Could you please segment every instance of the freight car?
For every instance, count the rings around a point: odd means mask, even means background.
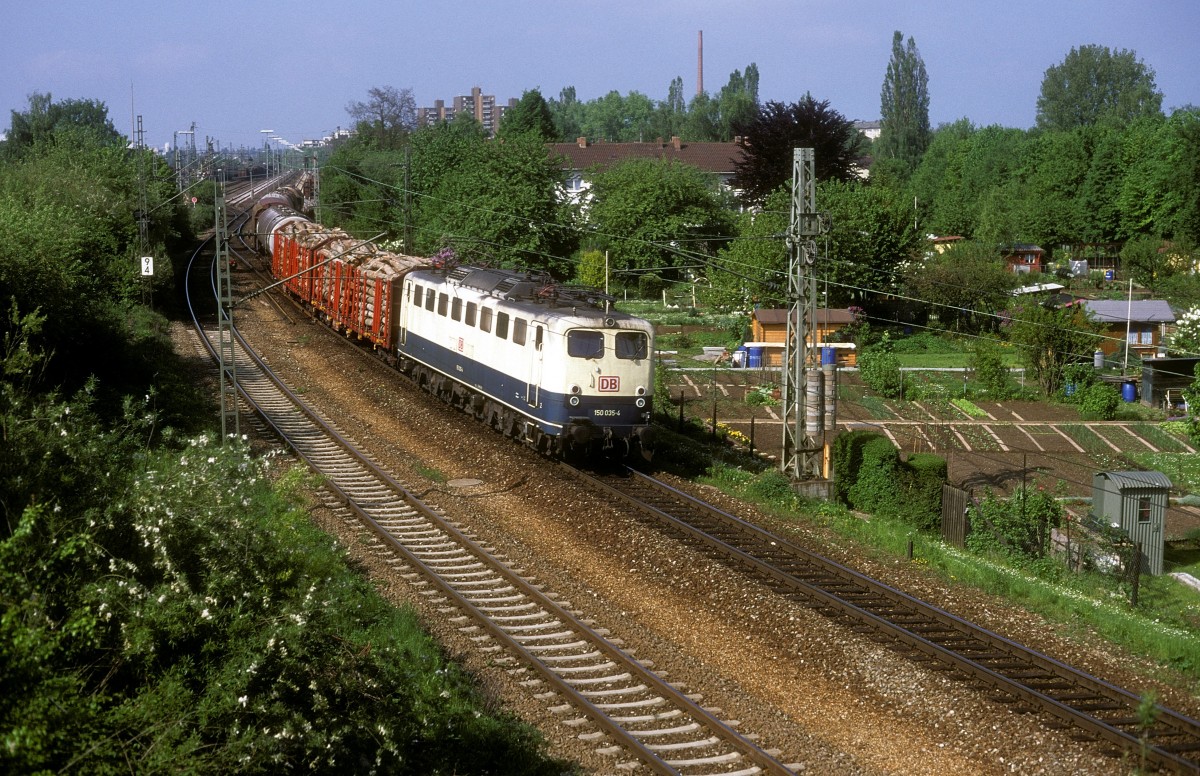
[[[611,309],[603,296],[594,290],[560,286],[540,275],[430,260],[389,252],[308,220],[289,196],[271,193],[255,209],[255,232],[268,238],[272,274],[316,316],[336,329],[363,341],[421,387],[503,433],[550,455],[566,457],[625,456],[638,452],[648,458],[653,451],[653,327],[649,322]]]

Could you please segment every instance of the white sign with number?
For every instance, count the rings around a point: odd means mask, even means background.
[[[149,256],[141,257],[141,276],[151,276],[154,274],[153,265],[153,257]]]

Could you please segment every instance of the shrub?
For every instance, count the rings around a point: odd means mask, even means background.
[[[1112,420],[1115,416],[1120,403],[1120,397],[1117,391],[1111,384],[1097,382],[1091,385],[1084,391],[1080,403],[1080,416],[1086,420]]]
[[[971,516],[971,528],[967,541],[968,547],[975,552],[995,552],[1022,560],[1044,557],[1050,530],[1061,525],[1064,511],[1052,494],[1039,488],[1032,491],[1023,488],[1007,499],[998,498],[989,491]]]
[[[666,288],[667,284],[659,275],[651,273],[647,273],[640,276],[638,280],[638,293],[641,298],[652,299],[661,295],[662,291]]]
[[[850,504],[849,493],[856,481],[862,463],[863,447],[874,439],[887,439],[878,433],[864,430],[856,430],[836,436],[833,447],[834,487],[837,500],[844,504]]]
[[[882,507],[892,505],[901,467],[899,452],[891,441],[883,437],[878,437],[867,442],[862,448],[861,463],[854,483],[849,492],[849,501],[853,508],[868,512],[876,512]]]
[[[1011,382],[1008,369],[1004,365],[1000,349],[992,339],[982,338],[977,341],[969,362],[974,372],[974,377],[984,392],[994,400],[1003,400],[1011,397]]]
[[[888,398],[899,398],[902,390],[902,380],[899,360],[885,343],[865,350],[859,358],[860,375],[864,383],[873,390]]]
[[[905,507],[902,518],[907,522],[923,529],[932,529],[940,526],[942,487],[947,478],[948,468],[946,459],[930,453],[917,453],[909,456],[904,463],[904,477],[900,491],[902,495],[901,500]]]
[[[1096,372],[1092,364],[1083,362],[1073,362],[1062,367],[1063,384],[1058,397],[1063,402],[1076,404],[1081,403],[1088,389],[1097,383],[1098,379]]]

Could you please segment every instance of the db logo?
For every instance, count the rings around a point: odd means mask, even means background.
[[[460,337],[457,343],[457,348],[459,352],[462,352],[464,348],[464,339]]]
[[[600,376],[599,379],[598,390],[601,392],[618,392],[620,389],[620,380],[619,376]]]

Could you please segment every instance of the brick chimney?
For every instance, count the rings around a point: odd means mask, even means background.
[[[681,141],[680,137],[676,136],[671,136],[671,144],[673,148],[677,151],[681,150]]]
[[[587,148],[588,144],[586,136],[577,137],[577,142],[578,147],[583,148]]]

